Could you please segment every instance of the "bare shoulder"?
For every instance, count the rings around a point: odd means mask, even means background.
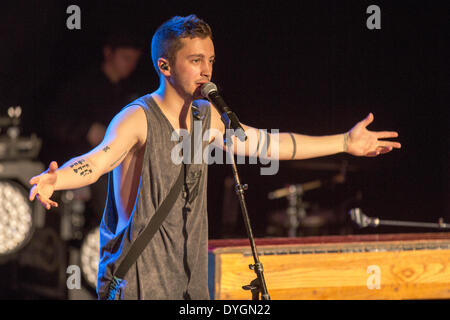
[[[146,141],[147,137],[147,117],[145,112],[142,106],[136,104],[123,109],[117,114],[111,122],[110,127],[116,128],[122,132],[126,131],[129,134],[131,134],[137,138],[137,143],[138,147],[144,145]]]

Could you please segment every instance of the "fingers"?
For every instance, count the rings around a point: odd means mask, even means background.
[[[48,211],[51,207],[58,207],[58,203],[47,198],[43,197],[39,194],[37,190],[37,186],[32,186],[34,187],[30,190],[29,199],[31,201],[32,201],[36,198]]]
[[[37,193],[36,197],[47,210],[51,209],[51,207],[58,207],[58,203],[44,197],[42,197],[38,194]]]
[[[377,150],[377,155],[380,154],[384,154],[389,152],[393,150],[393,147],[378,147]]]
[[[40,179],[39,176],[36,176],[32,177],[29,181],[29,182],[31,185],[36,184],[38,183]]]
[[[399,142],[383,141],[379,140],[381,141],[378,141],[378,147],[397,148],[395,149],[397,149],[401,148],[401,144]]]
[[[54,173],[58,168],[57,162],[56,161],[52,161],[49,166],[49,173]]]
[[[366,154],[366,156],[371,157],[375,157],[381,154],[384,154],[389,152],[393,149],[391,148],[385,148],[379,147],[374,151],[372,151]]]
[[[385,154],[393,150],[393,147],[391,146],[379,146],[373,151],[371,151],[366,154],[366,156],[371,157],[375,157],[381,154]]]
[[[369,113],[367,117],[362,121],[364,125],[364,126],[368,126],[369,124],[373,122],[374,118],[373,114],[371,113]]]
[[[58,203],[49,199],[48,200],[49,207],[48,205],[47,209],[51,209],[49,208],[54,207],[57,208],[58,207]]]
[[[29,199],[31,201],[33,201],[37,193],[37,190],[36,186],[32,186],[34,187],[30,190]]]
[[[380,132],[375,132],[375,134],[378,139],[389,138],[394,138],[398,137],[398,132],[392,131],[382,131]]]

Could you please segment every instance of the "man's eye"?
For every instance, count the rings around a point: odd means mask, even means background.
[[[191,60],[195,63],[197,63],[201,60],[199,59],[198,59]]]

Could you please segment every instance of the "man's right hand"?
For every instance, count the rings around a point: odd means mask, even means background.
[[[58,165],[56,161],[52,161],[49,166],[49,169],[37,176],[32,177],[28,182],[33,186],[30,191],[29,198],[30,201],[33,201],[35,197],[39,200],[44,207],[48,210],[52,207],[58,207],[58,203],[54,202],[50,198],[54,192],[57,178],[56,170],[58,169]]]

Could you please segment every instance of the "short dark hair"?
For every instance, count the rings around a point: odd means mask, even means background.
[[[161,57],[168,59],[170,64],[174,64],[176,54],[183,46],[181,39],[184,38],[194,38],[198,37],[203,39],[209,37],[212,39],[212,32],[210,26],[204,21],[193,14],[185,17],[175,16],[162,24],[156,31],[152,39],[151,48],[151,54],[154,67],[159,75],[158,60]]]

